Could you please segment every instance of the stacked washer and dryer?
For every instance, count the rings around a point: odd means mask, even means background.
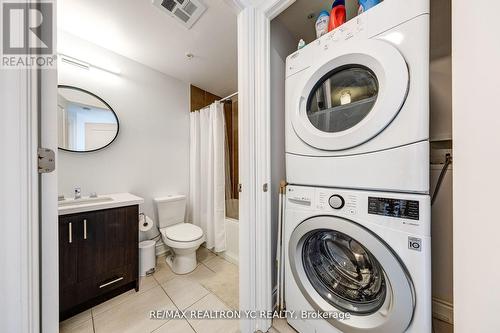
[[[297,315],[288,319],[289,324],[302,333],[376,333],[430,333],[432,325],[431,312],[431,251],[430,228],[429,162],[429,0],[387,0],[286,58],[286,152],[287,188],[284,231],[285,257],[285,307]],[[304,311],[329,313],[329,318],[312,320],[300,315]],[[334,314],[349,313],[350,317],[341,319]]]

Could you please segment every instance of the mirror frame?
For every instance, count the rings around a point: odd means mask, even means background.
[[[119,119],[116,113],[112,107],[105,101],[101,98],[95,94],[91,92],[81,88],[73,86],[67,85],[58,85],[58,91],[60,87],[61,88],[71,89],[86,93],[96,98],[100,101],[106,106],[107,106],[110,111],[113,112],[117,122],[117,130],[115,135],[113,139],[106,145],[100,148],[92,150],[84,151],[78,151],[62,148],[58,146],[59,151],[60,150],[65,151],[72,153],[87,153],[96,152],[104,149],[111,145],[112,143],[116,141],[117,138],[120,131],[120,124]]]

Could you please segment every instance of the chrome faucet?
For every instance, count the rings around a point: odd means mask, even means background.
[[[80,187],[76,187],[74,190],[74,197],[75,201],[77,199],[81,199],[81,189]]]

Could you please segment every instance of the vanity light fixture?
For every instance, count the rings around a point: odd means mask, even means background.
[[[61,62],[67,64],[86,70],[91,70],[91,68],[94,68],[100,70],[117,75],[121,75],[121,70],[118,68],[110,66],[105,66],[107,67],[95,65],[81,60],[74,57],[59,53],[58,52],[58,56],[60,57]]]

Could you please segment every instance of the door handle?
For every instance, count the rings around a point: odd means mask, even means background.
[[[72,243],[72,224],[73,223],[69,222],[69,243]]]
[[[86,241],[87,237],[87,220],[85,219],[83,220],[84,228],[84,238]]]
[[[118,282],[124,279],[123,277],[119,277],[119,278],[113,280],[109,282],[103,284],[99,286],[99,288],[103,288],[110,285]]]

